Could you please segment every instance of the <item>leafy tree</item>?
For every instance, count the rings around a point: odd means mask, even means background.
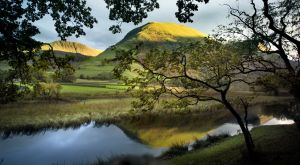
[[[117,52],[116,59],[119,63],[114,70],[115,75],[119,78],[123,80],[135,90],[139,100],[133,103],[133,108],[141,110],[149,110],[153,109],[160,99],[166,96],[171,96],[177,98],[173,106],[181,106],[185,107],[196,104],[201,101],[207,101],[212,100],[223,104],[231,113],[235,118],[239,125],[244,135],[245,142],[249,152],[252,153],[254,146],[251,136],[246,123],[233,106],[234,98],[228,98],[228,92],[232,84],[239,83],[253,84],[250,79],[248,82],[241,70],[241,65],[248,57],[246,51],[239,48],[236,43],[229,43],[225,44],[205,37],[202,42],[192,43],[174,50],[153,50],[149,52],[143,52],[142,45],[133,50]],[[129,70],[137,74],[136,78],[128,77],[123,73]],[[246,102],[242,100],[244,106]],[[167,104],[168,107],[173,104]]]
[[[57,82],[67,82],[71,83],[76,81],[75,70],[72,68],[63,68],[65,69],[58,70],[53,77],[54,81]]]
[[[117,33],[121,32],[121,25],[123,22],[127,23],[132,22],[136,25],[142,22],[143,20],[144,19],[148,17],[148,12],[152,12],[154,9],[158,9],[159,7],[159,3],[155,0],[128,0],[124,1],[114,0],[105,0],[107,6],[106,6],[110,11],[109,15],[109,19],[112,20],[117,21],[117,24],[110,27],[110,29],[113,33]],[[177,0],[178,12],[174,13],[180,22],[193,22],[191,18],[193,16],[194,16],[193,12],[198,11],[198,3],[203,2],[207,3],[210,1],[208,0]]]
[[[12,75],[8,72],[10,71],[1,71],[0,69],[0,96],[1,94],[0,100],[0,104],[5,103],[12,101],[14,101],[18,98],[20,97],[25,93],[27,93],[27,91],[22,91],[20,87],[20,86],[15,85],[12,81],[11,83],[11,78],[8,76]]]
[[[229,5],[227,5],[229,9],[229,16],[235,20],[227,26],[220,26],[218,34],[227,39],[236,40],[243,40],[252,41],[260,45],[260,53],[277,55],[283,63],[285,67],[278,63],[272,64],[269,62],[274,62],[269,60],[268,67],[264,67],[263,71],[260,64],[258,69],[253,69],[254,65],[247,69],[245,67],[246,72],[265,72],[274,73],[275,75],[288,82],[290,91],[296,98],[300,98],[300,48],[300,35],[299,31],[300,13],[300,0],[281,0],[273,2],[269,2],[269,0],[262,0],[258,1],[250,0],[249,3],[253,11],[242,11],[239,7],[235,8]],[[120,26],[122,22],[133,22],[137,24],[147,17],[147,14],[160,6],[156,0],[130,1],[123,2],[111,0],[106,0],[107,8],[111,10],[110,19],[118,21],[118,24],[111,27],[110,29],[114,32],[120,32],[121,30]],[[174,14],[180,22],[193,22],[192,18],[197,10],[198,12],[198,5],[203,2],[208,3],[208,0],[177,0],[178,11]],[[286,69],[286,73],[282,71]],[[130,8],[130,5],[135,7]]]
[[[300,0],[282,0],[274,2],[270,2],[267,0],[261,0],[262,4],[250,0],[251,11],[246,11],[227,5],[229,9],[229,16],[235,20],[227,26],[220,26],[218,33],[219,36],[225,38],[252,41],[258,43],[260,48],[258,53],[266,58],[264,59],[270,63],[263,69],[257,68],[255,64],[245,70],[245,73],[247,73],[259,71],[272,73],[283,81],[286,81],[289,87],[291,92],[296,98],[300,98],[300,31],[299,33],[300,26],[299,22],[300,22]]]
[[[33,23],[41,19],[45,16],[50,15],[55,22],[55,27],[59,37],[64,40],[69,36],[74,35],[77,37],[84,34],[83,27],[93,28],[93,24],[97,22],[95,18],[90,15],[91,9],[86,6],[86,0],[2,0],[0,7],[0,57],[0,62],[7,62],[9,66],[8,74],[4,81],[1,82],[1,91],[10,91],[10,92],[0,96],[11,98],[15,96],[19,88],[20,87],[14,83],[17,82],[24,84],[29,84],[32,82],[31,71],[37,69],[46,70],[50,68],[55,69],[67,67],[70,67],[69,60],[68,58],[55,57],[52,51],[41,52],[40,50],[42,43],[32,38],[39,33],[39,29]],[[5,102],[12,99],[3,99]]]

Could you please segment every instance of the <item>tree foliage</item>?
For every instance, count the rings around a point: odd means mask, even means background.
[[[243,120],[234,108],[231,100],[226,97],[232,84],[239,83],[243,83],[252,84],[251,80],[247,81],[242,72],[241,64],[248,58],[247,51],[243,50],[234,43],[229,43],[225,44],[210,38],[204,38],[201,42],[192,43],[174,50],[152,50],[149,52],[138,51],[143,50],[141,45],[134,49],[117,53],[116,58],[119,63],[114,70],[115,75],[123,80],[135,90],[139,100],[132,103],[134,108],[145,111],[153,109],[160,99],[166,96],[170,96],[176,99],[177,103],[172,106],[182,106],[186,107],[190,105],[195,105],[202,101],[207,101],[211,100],[216,101],[222,104],[233,114],[240,126],[244,134],[247,146],[250,152],[252,152],[253,146],[252,140],[249,132]],[[122,74],[128,70],[137,74],[134,78]],[[165,104],[169,106],[172,104]]]
[[[287,81],[294,96],[299,97],[300,89],[300,35],[299,31],[300,27],[300,1],[296,0],[283,0],[272,2],[267,1],[269,0],[261,0],[261,4],[256,1],[252,0],[249,3],[251,10],[247,11],[227,5],[229,9],[229,16],[233,18],[233,21],[227,26],[220,26],[217,33],[221,37],[233,40],[250,40],[260,44],[259,52],[262,56],[266,56],[265,60],[269,61],[269,65],[264,70],[258,69],[256,70],[273,73],[284,81]],[[279,59],[276,61],[273,59]],[[251,69],[255,71],[255,68]]]
[[[125,1],[113,0],[105,0],[105,1],[107,5],[106,7],[110,10],[109,15],[109,19],[114,21],[118,21],[116,25],[111,26],[109,30],[113,32],[113,33],[117,33],[121,32],[121,25],[123,22],[127,23],[131,22],[135,24],[136,25],[140,23],[146,18],[148,17],[148,13],[154,11],[154,10],[159,8],[159,3],[155,0],[129,0]],[[194,16],[194,12],[199,10],[198,9],[198,4],[201,2],[209,3],[209,0],[177,0],[178,11],[175,14],[179,21],[184,23],[189,22],[193,22],[191,18]]]
[[[1,89],[5,91],[12,88],[16,89],[19,87],[14,83],[17,82],[24,84],[29,84],[33,81],[31,75],[32,71],[37,69],[46,70],[51,68],[55,70],[59,68],[67,67],[71,67],[69,63],[69,58],[56,57],[51,50],[42,52],[40,49],[43,43],[36,40],[32,37],[40,33],[38,28],[33,24],[47,15],[51,16],[55,23],[54,25],[59,37],[64,40],[69,36],[74,35],[78,37],[85,34],[82,27],[92,28],[94,23],[96,23],[96,19],[90,15],[91,9],[85,5],[87,4],[85,0],[7,0],[1,1],[0,10],[0,58],[0,62],[4,62],[8,64],[9,68],[7,72],[8,75]],[[6,95],[15,95],[15,92],[11,92]]]
[[[51,82],[46,83],[44,82],[39,82],[35,84],[33,89],[33,93],[35,97],[40,97],[46,99],[55,99],[59,98],[61,92],[62,86],[60,84]]]

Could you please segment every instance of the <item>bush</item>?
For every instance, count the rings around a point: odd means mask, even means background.
[[[221,140],[226,138],[230,136],[229,134],[212,135],[210,135],[208,134],[206,139],[205,140],[201,139],[200,140],[196,140],[192,146],[193,150],[196,149],[204,148],[216,143],[217,142],[221,141]]]
[[[19,98],[23,96],[29,92],[29,89],[25,86],[18,85],[11,81],[10,80],[11,78],[9,77],[14,75],[8,71],[4,71],[0,70],[0,104],[5,104],[9,102],[15,101]]]
[[[19,87],[17,85],[13,84],[9,84],[1,82],[0,83],[0,104],[5,104],[9,102],[16,101],[17,99],[18,98],[22,96],[22,93],[19,92]]]
[[[37,97],[48,98],[46,99],[53,98],[59,98],[62,87],[60,84],[56,83],[47,83],[42,82],[35,84],[33,90],[34,88],[34,96]]]
[[[174,144],[174,145],[170,147],[167,151],[160,156],[160,158],[165,159],[169,159],[177,156],[182,155],[188,152],[188,146],[184,144]]]
[[[86,79],[86,76],[84,74],[80,74],[79,78],[82,79]]]
[[[75,70],[71,68],[66,68],[62,70],[58,72],[57,71],[53,78],[54,81],[59,82],[67,82],[71,83],[76,81],[75,72]]]

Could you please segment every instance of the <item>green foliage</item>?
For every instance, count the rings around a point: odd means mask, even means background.
[[[49,73],[48,75],[45,71],[41,70],[36,70],[32,72],[32,76],[33,82],[50,82],[51,78],[50,79]]]
[[[210,135],[208,134],[206,139],[204,140],[202,139],[198,140],[198,139],[194,142],[192,146],[193,150],[198,149],[204,148],[212,145],[216,143],[217,142],[219,142],[224,139],[230,137],[230,135],[228,134],[212,135]]]
[[[159,3],[155,0],[138,0],[140,1],[132,0],[123,1],[113,0],[105,0],[105,1],[107,5],[106,7],[110,10],[109,17],[110,20],[113,20],[118,22],[118,24],[112,26],[108,29],[113,33],[117,33],[121,32],[121,23],[123,22],[127,23],[131,22],[135,24],[136,25],[140,23],[145,19],[148,17],[148,13],[153,11],[155,9],[159,8]],[[191,18],[192,17],[194,16],[194,12],[199,10],[198,9],[198,4],[199,2],[203,2],[208,3],[209,0],[177,0],[178,12],[175,13],[176,17],[178,18],[179,22],[193,22]]]
[[[264,0],[261,4],[255,1],[249,2],[249,9],[245,10],[238,7],[227,5],[229,11],[229,15],[232,19],[232,22],[225,26],[219,26],[217,33],[218,37],[225,38],[236,41],[241,40],[252,41],[256,42],[257,48],[257,52],[253,52],[253,54],[259,54],[262,58],[257,62],[252,64],[249,72],[265,72],[273,74],[272,79],[269,75],[266,79],[262,77],[261,82],[270,82],[266,90],[271,90],[276,91],[277,82],[271,82],[280,79],[287,81],[283,84],[289,84],[290,92],[292,94],[296,97],[300,97],[299,93],[300,93],[299,83],[300,71],[299,69],[300,63],[298,62],[300,58],[300,34],[298,29],[300,28],[300,20],[299,16],[300,12],[300,0],[280,0],[275,2],[271,2]],[[249,44],[248,47],[252,47],[254,46]],[[282,72],[286,72],[283,75]]]
[[[0,70],[0,104],[8,103],[9,102],[14,101],[22,96],[28,92],[27,88],[24,86],[20,86],[16,84],[10,80],[11,72],[9,71],[4,71]]]
[[[157,0],[143,0],[139,1],[131,0],[126,1],[110,0],[105,0],[105,1],[109,10],[110,8],[109,19],[114,20],[120,22],[125,22],[127,23],[132,22],[136,25],[139,23],[141,23],[143,19],[147,18],[147,12],[152,12],[155,8],[159,8],[159,3],[158,5]],[[110,29],[113,33],[117,33],[121,32],[121,29],[119,23],[118,25],[114,25],[110,27]]]
[[[178,7],[178,12],[175,13],[176,16],[180,22],[184,22],[184,23],[188,22],[192,22],[194,21],[190,18],[194,16],[194,12],[197,11],[198,11],[198,6],[197,2],[203,2],[207,3],[210,1],[208,0],[197,0],[193,1],[189,0],[178,0],[176,4]]]
[[[75,72],[76,71],[72,68],[64,68],[64,69],[56,71],[55,75],[53,76],[53,80],[57,82],[64,82],[71,83],[76,81]]]
[[[30,90],[28,86],[19,81],[18,82],[12,81],[15,75],[16,74],[14,70],[6,70],[4,71],[0,69],[0,93],[1,97],[0,100],[0,104],[5,104],[9,102],[15,101],[20,98],[30,93]]]
[[[173,50],[159,50],[155,49],[145,53],[138,48],[143,44],[137,46],[136,49],[132,49],[128,51],[124,51],[116,55],[116,59],[119,63],[114,70],[115,75],[124,81],[127,85],[132,86],[132,89],[137,89],[136,95],[140,100],[133,102],[134,109],[138,109],[143,111],[148,110],[152,110],[158,102],[163,96],[172,96],[178,99],[179,104],[172,104],[176,106],[186,107],[189,105],[195,105],[199,102],[213,100],[221,103],[230,111],[237,121],[244,135],[248,151],[252,153],[254,146],[249,131],[244,123],[242,119],[228,99],[227,94],[232,84],[239,82],[250,84],[246,79],[243,79],[243,69],[244,65],[243,60],[248,58],[240,54],[242,48],[237,48],[231,43],[227,44],[210,38],[203,38],[202,41],[185,45]],[[131,71],[136,73],[137,77],[129,77],[123,74],[126,71]],[[132,64],[136,64],[141,67],[132,67]],[[170,82],[176,82],[176,86]]]
[[[62,86],[60,84],[54,83],[48,83],[40,82],[36,84],[35,84],[33,88],[33,93],[35,97],[41,97],[47,99],[55,98],[59,98],[61,92]]]
[[[226,93],[232,83],[243,81],[239,76],[240,74],[237,69],[244,56],[238,55],[238,48],[234,47],[233,44],[222,44],[222,43],[209,38],[203,38],[202,41],[189,44],[174,50],[159,50],[155,49],[146,53],[140,52],[139,48],[126,51],[121,51],[117,54],[116,58],[119,62],[114,71],[116,76],[123,80],[134,89],[138,89],[136,95],[140,98],[140,102],[135,102],[134,107],[144,110],[153,108],[158,99],[165,94],[171,95],[179,99],[177,103],[167,105],[172,105],[178,108],[182,108],[192,104],[196,104],[200,101],[205,100],[211,100],[220,101],[218,97],[214,97],[208,94],[210,90],[219,93]],[[137,77],[129,77],[123,74],[127,70],[137,73]],[[136,64],[141,67],[132,67],[132,64]]]
[[[289,89],[290,84],[287,83],[286,80],[285,80],[280,77],[276,75],[270,74],[263,76],[258,78],[256,82],[257,85],[262,87],[264,91],[271,94],[278,95],[280,89]]]
[[[69,66],[69,58],[56,57],[52,51],[48,51],[40,52],[40,48],[44,44],[32,38],[41,32],[39,30],[33,23],[48,15],[52,17],[55,23],[54,25],[59,36],[62,40],[74,34],[77,37],[84,35],[83,26],[92,28],[94,23],[96,23],[96,19],[90,15],[91,9],[86,6],[86,1],[78,0],[69,1],[53,0],[27,0],[26,2],[23,0],[7,0],[1,2],[0,11],[1,18],[0,19],[1,24],[0,33],[0,62],[7,62],[10,68],[10,72],[9,81],[5,81],[5,83],[10,81],[11,87],[14,82],[21,82],[21,84],[29,84],[33,82],[31,74],[34,70],[39,69],[46,70],[50,68],[55,69]],[[17,90],[13,90],[10,92],[17,92]]]
[[[184,144],[181,144],[180,143],[172,145],[169,149],[160,156],[163,159],[170,159],[175,157],[178,156],[185,154],[188,152],[188,145]]]

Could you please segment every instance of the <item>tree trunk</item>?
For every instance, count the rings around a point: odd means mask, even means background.
[[[250,156],[253,156],[254,145],[252,137],[249,131],[246,127],[241,117],[232,106],[227,100],[225,94],[222,94],[222,101],[225,106],[232,114],[235,118],[241,129],[243,134],[247,149]]]
[[[292,108],[292,111],[293,119],[298,128],[300,128],[300,98],[295,97],[295,102]]]
[[[290,92],[295,98],[298,102],[300,99],[300,81],[295,80],[297,81],[293,84],[291,89]]]

